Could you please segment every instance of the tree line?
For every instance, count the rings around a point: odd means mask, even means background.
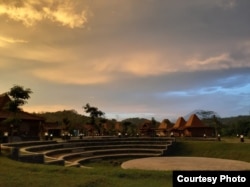
[[[100,133],[103,129],[102,123],[109,123],[113,127],[118,122],[114,119],[105,119],[105,113],[94,106],[92,106],[88,103],[82,106],[85,113],[89,114],[89,116],[86,116],[79,114],[74,110],[66,110],[54,112],[33,113],[42,117],[49,122],[58,122],[59,125],[62,125],[70,131],[82,128],[82,124],[89,124],[93,126]],[[204,114],[205,115],[202,120],[206,125],[214,127],[216,131],[222,135],[227,136],[235,136],[241,134],[250,137],[250,116],[243,116],[224,118],[220,118],[214,115],[210,116],[211,111],[205,111]],[[23,87],[18,85],[14,85],[7,94],[11,97],[11,101],[6,108],[13,113],[13,117],[10,119],[6,119],[11,123],[18,127],[19,120],[17,116],[17,112],[22,111],[22,106],[27,103],[27,100],[30,99],[30,94],[34,93],[30,90],[32,89]],[[126,119],[121,121],[123,131],[132,134],[136,133],[138,126],[146,119],[134,118],[132,119]],[[160,123],[153,118],[152,117],[151,121],[156,129]]]

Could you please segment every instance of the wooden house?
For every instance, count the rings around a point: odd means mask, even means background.
[[[29,112],[20,111],[16,113],[9,111],[7,107],[9,103],[11,100],[7,93],[6,95],[6,93],[0,95],[0,136],[6,136],[19,137],[19,140],[23,140],[38,139],[40,138],[40,131],[45,120],[37,115],[28,113]]]
[[[174,125],[171,130],[171,134],[176,137],[179,137],[184,135],[183,132],[183,128],[187,122],[186,121],[183,117],[179,117]]]
[[[160,124],[156,130],[157,136],[170,136],[170,130],[172,129],[173,125],[169,119],[164,119]]]
[[[43,134],[48,133],[46,134],[53,135],[53,137],[59,137],[63,134],[63,130],[64,130],[62,126],[58,124],[60,123],[57,122],[44,122],[43,125]]]
[[[145,120],[141,125],[140,123],[139,130],[139,134],[142,136],[154,136],[155,134],[155,128],[153,126],[152,121],[148,120]]]
[[[189,137],[201,137],[214,136],[214,128],[204,125],[202,121],[200,120],[196,114],[192,114],[194,115],[191,115],[185,125],[181,127],[178,129],[184,136]]]

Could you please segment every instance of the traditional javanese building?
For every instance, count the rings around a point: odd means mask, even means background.
[[[44,122],[44,119],[36,115],[28,113],[29,112],[20,111],[16,113],[14,113],[8,110],[8,105],[11,100],[7,93],[5,93],[0,95],[0,137],[7,136],[17,137],[21,140],[35,139],[39,139],[41,135],[41,129]]]
[[[215,132],[213,127],[211,127],[204,125],[202,121],[200,120],[196,114],[192,114],[194,115],[191,115],[186,123],[185,124],[185,120],[183,118],[179,118],[174,126],[172,130],[173,131],[175,136],[195,137],[209,137],[214,136],[214,132]]]
[[[173,125],[169,119],[166,119],[162,120],[162,121],[156,130],[157,135],[160,136],[170,136],[171,134],[171,132],[170,132],[173,126]]]
[[[183,117],[179,117],[171,130],[172,135],[176,137],[184,136],[183,135],[183,129],[182,129],[185,125],[187,123],[186,121]]]

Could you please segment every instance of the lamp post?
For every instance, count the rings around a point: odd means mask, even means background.
[[[12,123],[10,126],[10,141],[12,144],[13,140],[13,127],[14,127]]]

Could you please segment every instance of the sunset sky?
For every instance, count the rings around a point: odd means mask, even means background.
[[[250,115],[250,0],[244,0],[80,0],[0,0],[0,93],[8,92],[13,85],[20,85],[33,91],[27,104],[23,106],[24,110],[30,112],[39,112],[69,110],[74,109],[80,114],[86,115],[82,107],[88,103],[92,106],[96,106],[105,113],[105,117],[120,120],[131,117],[140,117],[159,120],[168,119],[172,120],[198,109],[213,111],[222,117],[245,115]]]

